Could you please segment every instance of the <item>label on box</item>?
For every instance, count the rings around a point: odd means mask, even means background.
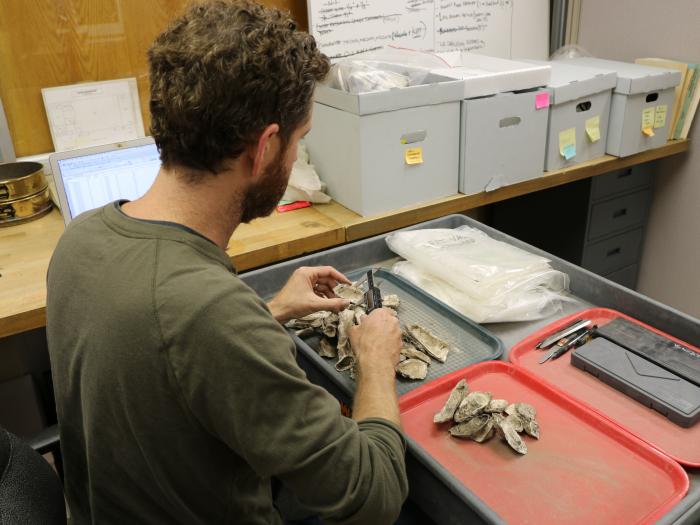
[[[586,132],[589,139],[592,143],[594,143],[601,139],[600,128],[600,117],[598,114],[597,116],[587,119],[585,123]]]
[[[650,137],[654,136],[653,128],[655,120],[655,107],[644,108],[642,115],[642,122],[641,129],[643,134]]]
[[[541,109],[549,107],[550,103],[549,96],[549,92],[548,92],[537,93],[535,103],[536,101],[536,109]]]
[[[559,146],[560,154],[567,160],[572,159],[576,154],[576,128],[569,128],[564,130],[559,133]]]
[[[409,148],[405,150],[405,163],[408,165],[415,165],[423,163],[422,147],[415,148]]]
[[[661,128],[665,127],[666,123],[667,111],[667,105],[658,105],[655,109],[654,128]]]

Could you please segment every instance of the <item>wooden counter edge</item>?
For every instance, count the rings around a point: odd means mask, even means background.
[[[346,242],[358,240],[433,219],[475,208],[583,179],[674,155],[689,150],[690,140],[668,141],[664,146],[626,157],[605,156],[553,172],[545,172],[541,177],[491,191],[473,195],[457,195],[375,216],[361,217],[346,225]]]
[[[6,337],[29,331],[35,329],[45,327],[46,323],[46,310],[45,305],[31,310],[25,311],[11,316],[0,319],[0,339]]]

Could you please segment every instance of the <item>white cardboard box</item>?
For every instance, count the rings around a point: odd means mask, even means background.
[[[504,59],[465,52],[457,51],[437,54],[450,66],[444,69],[433,70],[434,73],[458,79],[464,80],[464,99],[493,95],[497,93],[530,89],[546,85],[550,78],[550,66],[546,63],[532,63]]]
[[[453,52],[439,55],[452,67],[433,72],[465,81],[461,111],[460,178],[459,191],[468,195],[494,190],[498,188],[542,176],[544,167],[548,106],[536,107],[539,93],[536,88],[546,85],[550,78],[550,66],[490,57],[463,52]]]
[[[552,68],[552,75],[547,87],[550,94],[550,102],[545,171],[553,171],[605,155],[612,91],[617,81],[616,73],[611,70],[570,65],[560,61],[547,62]],[[563,146],[570,142],[574,148],[570,151]]]
[[[367,93],[353,94],[319,84],[316,89],[311,133],[305,137],[311,163],[315,165],[321,178],[327,185],[329,195],[342,205],[364,216],[381,213],[458,193],[458,182],[460,101],[463,91],[463,82],[430,73],[423,85]]]
[[[469,195],[497,189],[501,187],[543,176],[544,155],[546,143],[546,133],[549,107],[536,108],[536,99],[539,94],[546,92],[541,89],[517,93],[500,93],[494,96],[462,100],[460,168],[460,192]]]
[[[606,153],[622,157],[627,156],[665,144],[668,136],[668,127],[671,121],[675,94],[674,89],[681,81],[681,75],[679,71],[644,66],[636,64],[593,58],[577,58],[564,61],[572,65],[598,68],[613,71],[617,74],[617,82],[612,96]]]

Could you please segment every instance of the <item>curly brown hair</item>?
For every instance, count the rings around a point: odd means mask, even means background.
[[[289,14],[274,8],[267,8],[248,0],[215,0],[193,5],[154,41],[149,50],[151,131],[160,152],[161,161],[166,167],[177,165],[217,173],[225,159],[237,158],[248,144],[253,143],[266,126],[276,123],[280,126],[280,136],[285,147],[293,131],[303,124],[308,116],[315,84],[326,76],[330,66],[328,58],[319,51],[313,37],[298,30]]]

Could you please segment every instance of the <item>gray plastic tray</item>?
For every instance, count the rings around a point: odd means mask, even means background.
[[[397,393],[401,395],[432,380],[475,363],[499,358],[502,354],[504,346],[501,340],[463,315],[415,286],[406,280],[384,269],[378,269],[374,275],[375,282],[382,291],[382,295],[397,294],[400,299],[398,314],[400,321],[405,325],[420,324],[448,343],[451,349],[444,364],[432,359],[425,379],[421,381],[397,378]],[[336,359],[322,359],[316,362],[327,375],[338,376],[336,383],[349,394],[354,393],[355,385],[348,371],[339,372],[334,368]],[[302,339],[296,344],[304,354],[318,351],[320,336],[314,335]],[[366,272],[365,268],[348,274],[348,278],[354,281],[360,279]]]
[[[700,347],[700,321],[674,309],[498,231],[463,215],[450,215],[403,229],[454,228],[465,225],[479,229],[492,237],[549,259],[552,267],[568,274],[574,301],[564,306],[565,311],[553,317],[528,323],[504,323],[488,326],[506,344],[506,350],[501,359],[507,358],[509,348],[529,334],[563,316],[593,306],[615,309],[691,344]],[[499,524],[504,522],[471,491],[451,476],[416,444],[410,441],[406,460],[410,486],[410,497],[437,523],[448,525],[468,523],[481,524]],[[346,274],[396,258],[395,254],[388,249],[385,241],[386,233],[377,236],[245,273],[240,277],[262,297],[269,297],[282,287],[295,269],[301,266],[331,265]],[[700,523],[700,471],[689,470],[691,485],[688,495],[667,514],[658,521],[656,525],[695,525]],[[340,375],[329,375],[321,365],[323,359],[312,350],[299,351],[298,359],[311,381],[321,385],[342,402],[349,404],[351,400],[346,388],[338,384]],[[297,346],[304,342],[296,337]]]

